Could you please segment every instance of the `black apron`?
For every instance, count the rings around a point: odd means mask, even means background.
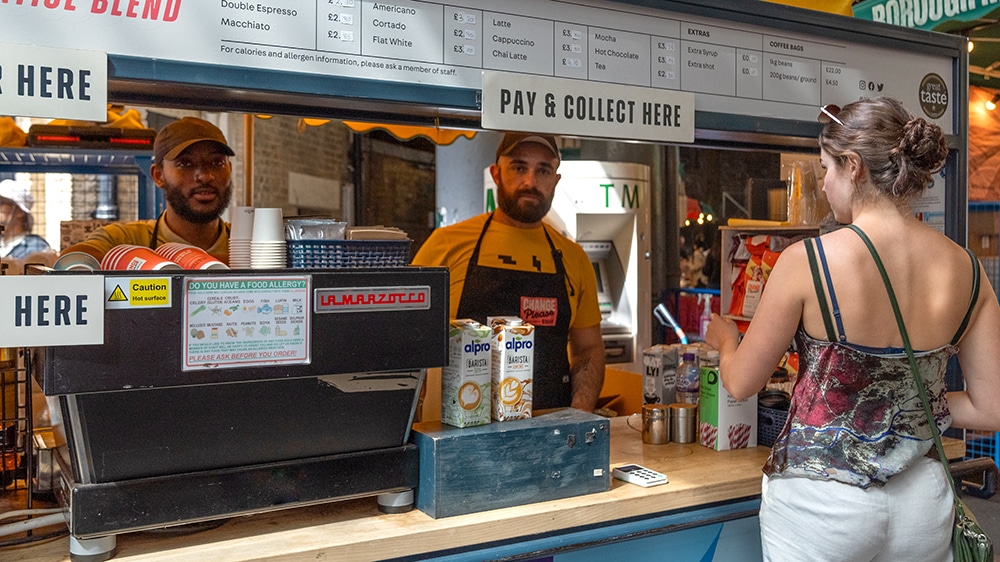
[[[544,226],[543,232],[551,249],[556,273],[521,271],[478,266],[481,243],[493,217],[492,213],[486,220],[469,262],[457,314],[457,318],[471,318],[485,324],[488,316],[518,316],[535,326],[533,351],[534,363],[532,390],[532,410],[571,406],[572,396],[569,360],[567,350],[571,311],[561,250],[556,249]]]

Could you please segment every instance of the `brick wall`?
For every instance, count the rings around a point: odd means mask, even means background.
[[[298,117],[275,116],[270,119],[255,119],[253,135],[254,155],[253,164],[254,184],[253,205],[257,207],[281,207],[285,216],[305,214],[330,214],[329,209],[300,209],[289,204],[289,171],[337,181],[341,185],[350,185],[352,181],[349,163],[351,143],[351,132],[339,122],[334,121],[319,127],[298,128]],[[341,198],[341,193],[330,193],[331,198]],[[345,217],[335,216],[342,221]]]
[[[364,164],[362,217],[367,225],[379,224],[396,227],[405,231],[413,241],[413,250],[420,246],[430,233],[435,203],[435,178],[436,174],[434,145],[423,139],[401,142],[383,133],[374,132],[365,134],[362,141]]]

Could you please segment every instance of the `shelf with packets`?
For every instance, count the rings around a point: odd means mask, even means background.
[[[743,332],[751,319],[757,303],[766,285],[767,277],[781,251],[796,241],[820,235],[819,225],[790,225],[786,223],[773,221],[731,221],[729,226],[720,227],[722,267],[720,282],[720,310],[723,316],[735,320]]]

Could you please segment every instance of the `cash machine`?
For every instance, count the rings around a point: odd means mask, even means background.
[[[562,177],[557,187],[551,210],[545,220],[579,243],[591,258],[596,275],[602,319],[601,328],[605,347],[606,363],[620,369],[642,373],[642,350],[651,345],[650,232],[650,216],[649,199],[650,171],[648,166],[634,163],[590,161],[563,161],[558,169]]]

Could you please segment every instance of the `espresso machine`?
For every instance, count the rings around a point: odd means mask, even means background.
[[[448,273],[442,268],[401,267],[376,269],[241,271],[94,271],[89,274],[103,277],[105,300],[102,344],[40,347],[41,365],[34,374],[48,399],[59,444],[56,455],[62,477],[55,492],[68,511],[72,553],[113,554],[116,534],[370,495],[388,513],[410,510],[419,477],[419,459],[409,434],[426,368],[443,366],[447,361]],[[76,271],[49,271],[47,275],[85,275]]]

